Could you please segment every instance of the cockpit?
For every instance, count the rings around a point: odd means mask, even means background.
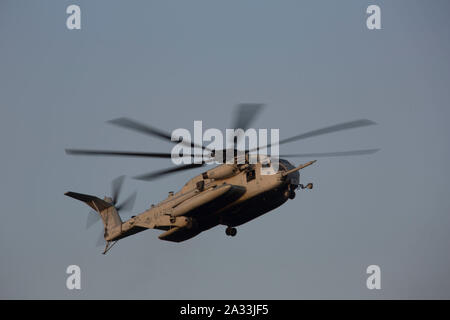
[[[295,168],[290,162],[284,159],[280,159],[275,157],[272,158],[268,156],[262,156],[261,154],[259,159],[261,163],[261,175],[272,175],[277,173],[281,171],[288,171]],[[298,171],[297,171],[290,174],[289,175],[292,184],[299,184],[299,175]]]
[[[261,164],[261,175],[272,175],[278,173],[279,169],[278,162],[279,164],[278,159],[269,157],[270,156],[263,155],[259,155],[259,160]]]

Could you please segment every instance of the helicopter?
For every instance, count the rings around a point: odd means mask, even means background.
[[[158,239],[174,242],[182,242],[194,237],[205,231],[220,225],[225,226],[226,236],[234,237],[237,233],[236,227],[248,222],[277,208],[296,196],[296,189],[313,189],[313,183],[301,184],[299,171],[315,163],[316,159],[296,166],[284,158],[309,158],[366,155],[375,153],[380,149],[370,149],[321,153],[283,154],[274,157],[269,155],[258,155],[255,161],[249,161],[253,150],[219,150],[212,150],[202,145],[186,140],[173,141],[171,134],[162,130],[128,118],[118,118],[108,122],[114,125],[165,140],[200,149],[208,156],[199,163],[189,163],[155,171],[135,177],[140,180],[149,181],[174,173],[202,167],[211,164],[218,154],[225,156],[227,161],[192,178],[177,192],[169,192],[167,198],[123,222],[118,211],[131,209],[136,197],[135,192],[119,205],[117,201],[124,181],[124,175],[112,181],[112,196],[101,199],[95,196],[69,191],[65,195],[84,202],[94,210],[95,217],[102,220],[104,228],[102,239],[105,243],[104,255],[117,241],[148,229],[163,230]],[[280,140],[275,144],[279,145],[330,133],[373,125],[377,123],[366,119],[359,119],[322,128]],[[76,149],[65,149],[67,155],[139,157],[170,159],[173,155],[169,153]],[[246,130],[263,108],[263,104],[248,103],[238,105],[235,110],[233,128]],[[242,136],[235,135],[233,145],[237,145]],[[272,142],[263,147],[271,147]]]

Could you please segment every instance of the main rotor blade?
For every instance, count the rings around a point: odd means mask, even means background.
[[[171,141],[171,135],[168,133],[159,129],[143,124],[128,118],[123,117],[115,119],[111,120],[108,121],[108,122],[115,125],[125,128],[140,132],[148,135],[155,136],[161,138],[165,140]]]
[[[371,125],[375,125],[376,123],[370,120],[364,119],[357,120],[343,123],[342,123],[327,127],[311,131],[278,141],[278,145],[279,145],[291,142],[308,138],[321,135],[350,129],[367,126]],[[254,151],[263,148],[259,147],[249,151]],[[269,144],[265,147],[269,147],[273,144]]]
[[[279,158],[300,157],[307,158],[328,157],[349,156],[363,155],[367,155],[375,153],[381,149],[365,149],[363,150],[356,150],[339,152],[317,153],[292,154],[290,154],[280,155]]]
[[[161,158],[172,158],[172,153],[143,152],[125,151],[103,150],[99,150],[77,149],[66,149],[66,154],[75,155],[101,156],[114,156],[137,157]],[[192,154],[183,156],[181,153],[180,157],[202,157],[202,155],[194,155]]]
[[[121,156],[140,157],[163,158],[171,158],[171,154],[169,153],[144,152],[124,151],[102,150],[75,149],[65,149],[66,153],[72,155],[82,155],[105,156]]]
[[[122,175],[113,180],[111,184],[112,195],[111,195],[113,203],[114,204],[116,204],[121,191],[122,185],[125,177],[126,176]]]
[[[201,167],[205,165],[205,163],[201,163],[203,164],[191,164],[175,167],[164,169],[141,175],[134,177],[134,179],[143,180],[149,181],[150,180],[158,178],[162,176],[180,171],[197,168]]]
[[[116,206],[116,210],[119,211],[130,211],[132,210],[136,199],[137,193],[135,190],[126,200],[125,200],[120,204]]]
[[[244,131],[248,129],[250,125],[253,121],[259,114],[262,110],[264,106],[263,104],[251,103],[244,103],[236,106],[234,110],[233,120],[231,128],[235,130],[238,129],[243,129]],[[238,142],[242,139],[242,136],[236,137],[235,135],[230,142],[234,142],[235,147]]]
[[[172,141],[171,134],[162,130],[147,125],[128,118],[123,117],[108,121],[109,123],[125,128],[149,135],[154,136],[173,143],[178,143],[181,141],[176,141]],[[182,144],[191,146],[193,148],[195,147],[203,149],[210,150],[202,146],[189,141],[184,141],[183,139]]]
[[[259,114],[262,110],[264,106],[263,104],[253,103],[244,103],[236,106],[234,113],[234,117],[232,125],[232,129],[238,129],[240,128],[244,130],[248,129],[250,125]]]

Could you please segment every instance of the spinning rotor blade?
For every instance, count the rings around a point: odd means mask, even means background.
[[[371,125],[375,125],[376,123],[370,120],[365,119],[362,119],[343,123],[311,131],[285,139],[279,141],[278,145],[287,143],[312,137],[321,135],[350,129],[367,126]],[[260,147],[249,151],[254,151],[262,148]],[[273,144],[269,144],[265,147],[269,147]]]
[[[104,229],[100,234],[99,238],[98,238],[96,243],[96,247],[105,246],[106,244],[106,240],[104,238]]]
[[[135,199],[136,201],[137,192],[135,191],[125,200],[120,204],[116,206],[116,210],[119,211],[131,211],[134,205]]]
[[[111,194],[112,199],[114,206],[117,202],[117,200],[120,194],[123,183],[125,177],[126,176],[122,175],[112,181],[111,186],[112,193]]]
[[[238,129],[243,129],[244,131],[248,129],[250,125],[253,121],[259,114],[262,110],[264,106],[263,104],[251,103],[244,103],[236,106],[234,112],[232,126],[231,128],[235,130]],[[234,137],[234,145],[237,144],[242,137]]]
[[[171,158],[173,154],[169,153],[143,152],[125,151],[101,150],[76,149],[75,149],[66,149],[66,154],[75,155],[82,155],[105,156],[119,156],[138,157],[159,158]],[[201,157],[201,155],[186,155],[185,157],[197,157]],[[185,156],[181,155],[180,154],[180,158]]]
[[[76,149],[65,149],[66,153],[72,155],[82,155],[105,156],[121,156],[140,157],[163,158],[171,158],[171,153],[165,153],[143,152],[124,151],[102,150],[98,150]]]
[[[251,103],[244,103],[236,106],[234,113],[234,119],[232,125],[232,129],[238,129],[240,128],[244,130],[248,129],[250,125],[259,114],[262,110],[264,106],[263,104]]]
[[[290,154],[280,155],[279,158],[300,157],[310,158],[325,157],[349,156],[364,155],[372,154],[375,153],[381,149],[367,149],[363,150],[356,150],[339,152],[319,153],[314,153],[294,154]]]
[[[158,178],[162,176],[180,171],[197,168],[201,167],[205,165],[204,161],[202,164],[189,164],[170,168],[164,169],[141,175],[134,177],[134,179],[143,180],[149,181],[150,180]]]
[[[181,141],[172,141],[170,133],[161,130],[144,124],[138,122],[131,119],[122,117],[123,118],[114,119],[107,122],[125,128],[140,132],[149,135],[154,136],[173,143],[178,143]],[[182,141],[181,143],[185,145],[189,145],[193,148],[195,147],[200,148],[204,150],[210,150],[203,146],[194,143],[189,141]]]
[[[136,191],[133,193],[125,200],[120,204],[116,205],[118,199],[121,191],[125,176],[123,175],[115,179],[111,183],[111,198],[114,205],[119,215],[123,211],[131,211],[134,205],[135,200],[137,195]],[[87,229],[100,220],[101,218],[99,213],[95,211],[91,210],[88,214],[86,224]]]
[[[96,212],[92,210],[88,213],[86,225],[86,229],[90,228],[91,226],[100,220],[100,215]]]
[[[161,138],[165,140],[171,141],[171,135],[168,133],[156,128],[151,127],[147,125],[134,121],[134,120],[122,117],[122,118],[113,119],[108,121],[109,123],[125,128],[140,132],[148,135],[155,136]]]

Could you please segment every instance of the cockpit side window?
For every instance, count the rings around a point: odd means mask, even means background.
[[[255,179],[256,177],[255,170],[251,170],[247,172],[246,177],[247,182],[248,182]]]

